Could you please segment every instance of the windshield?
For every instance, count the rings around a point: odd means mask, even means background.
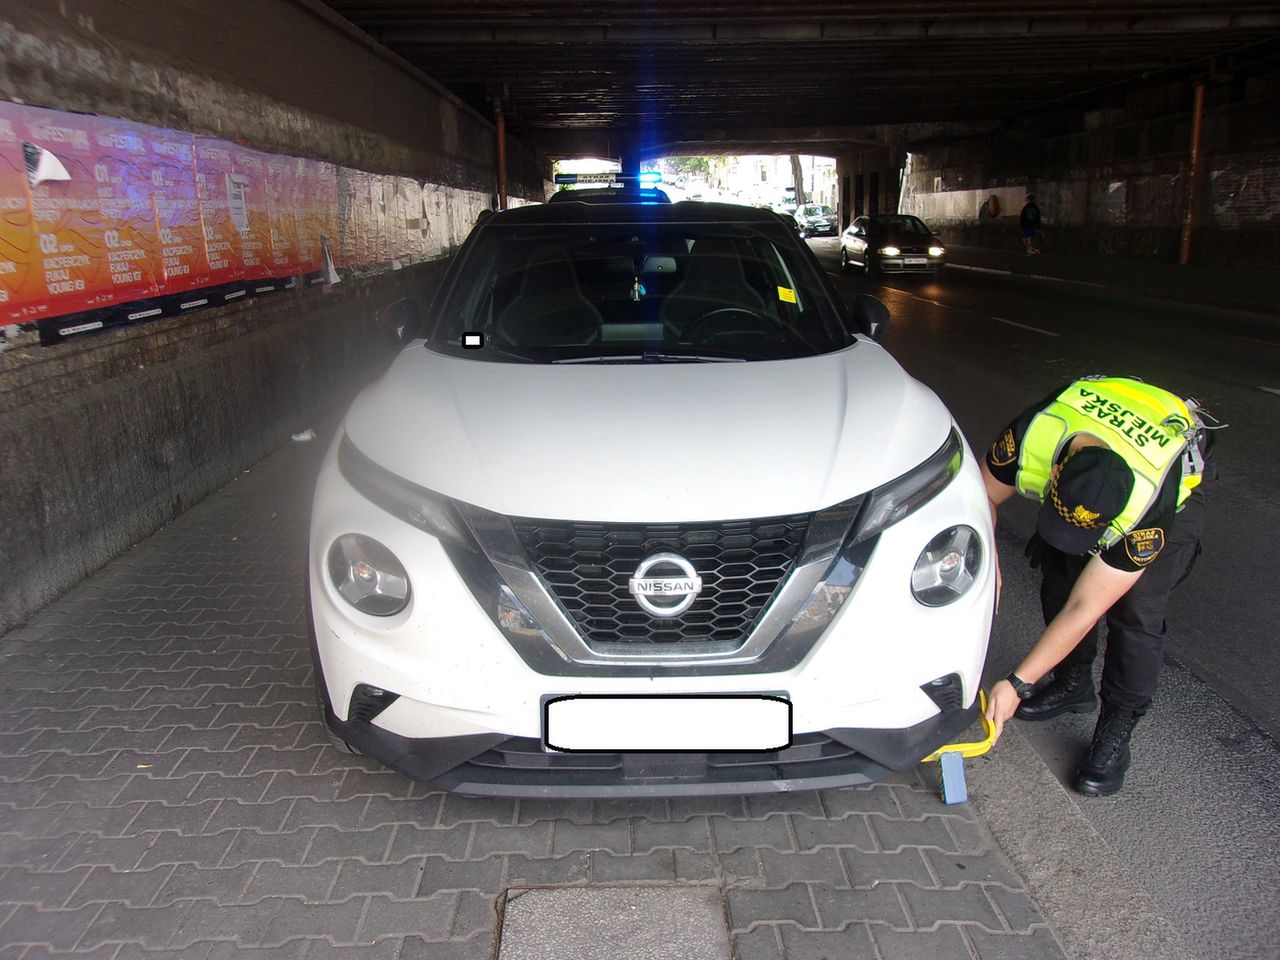
[[[870,222],[873,230],[902,234],[912,234],[924,236],[930,236],[931,232],[924,222],[913,216],[885,216],[873,218]]]
[[[808,205],[804,207],[804,212],[806,216],[832,216],[832,211],[830,207],[823,205]]]
[[[441,309],[429,347],[440,352],[494,362],[663,362],[723,360],[772,360],[810,356],[841,349],[853,341],[819,277],[787,227],[774,223],[687,223],[516,225],[488,224],[473,237]],[[473,350],[462,346],[464,334],[481,334],[483,346]]]

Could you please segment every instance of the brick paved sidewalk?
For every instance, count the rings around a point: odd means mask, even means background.
[[[496,955],[496,933],[505,890],[534,885],[606,886],[669,883],[712,885],[721,895],[739,960],[1061,958],[1064,954],[1020,880],[970,808],[942,806],[931,783],[912,774],[866,788],[761,797],[658,801],[525,801],[466,799],[439,793],[332,746],[315,716],[301,592],[310,486],[322,448],[317,443],[287,446],[0,640],[0,960],[32,960],[49,956],[225,958],[482,960]]]

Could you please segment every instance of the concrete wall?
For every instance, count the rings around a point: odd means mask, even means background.
[[[388,303],[407,295],[430,299],[444,260],[364,279],[348,278],[325,292],[316,286],[43,348],[26,332],[0,344],[0,551],[5,560],[0,586],[0,630],[7,629],[228,480],[329,409],[342,404],[391,359],[376,320]],[[490,196],[496,187],[494,134],[491,124],[436,87],[431,81],[357,35],[320,6],[299,0],[58,0],[8,0],[0,10],[0,98],[56,109],[85,111],[238,140],[259,149],[422,179],[458,194],[443,206],[452,216],[474,218],[475,196]],[[546,168],[535,155],[508,142],[508,184],[513,198],[542,200],[546,195]]]
[[[1020,247],[1017,217],[1028,189],[1035,193],[1044,219],[1044,250],[1060,252],[1176,261],[1187,198],[1193,95],[1191,82],[1169,82],[1110,95],[1087,110],[1059,110],[1000,124],[992,134],[913,147],[903,191],[901,211],[915,213],[941,228],[947,241],[1013,249]],[[1272,269],[1280,252],[1280,72],[1270,69],[1241,74],[1208,86],[1202,136],[1203,178],[1191,262]],[[992,194],[999,200],[1000,215],[992,219],[985,203]]]

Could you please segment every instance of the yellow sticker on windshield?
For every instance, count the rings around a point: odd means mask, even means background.
[[[794,304],[797,303],[797,295],[794,289],[781,286],[777,286],[777,290],[778,300]]]

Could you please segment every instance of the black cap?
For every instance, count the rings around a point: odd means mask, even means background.
[[[1063,463],[1056,479],[1051,480],[1037,520],[1037,531],[1049,545],[1067,554],[1082,555],[1094,548],[1110,523],[1121,513],[1129,499],[1134,483],[1132,471],[1122,457],[1103,446],[1089,446],[1068,457]]]

